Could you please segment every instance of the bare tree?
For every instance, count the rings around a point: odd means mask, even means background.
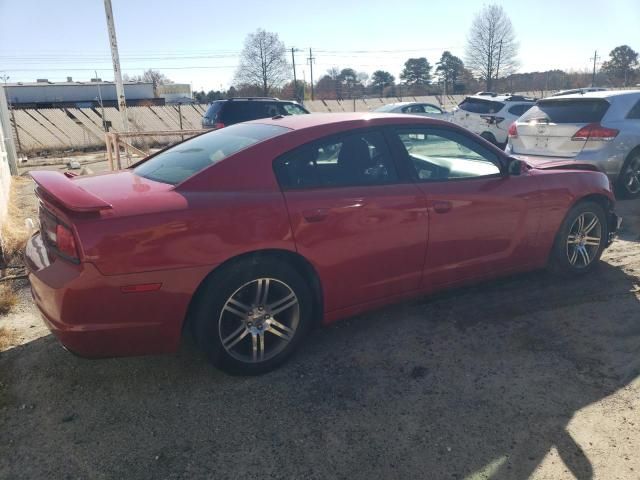
[[[495,5],[489,5],[484,7],[482,11],[477,14],[474,20],[467,40],[466,55],[466,65],[482,80],[486,83],[486,89],[490,91],[494,85],[494,80],[501,76],[505,76],[514,72],[518,65],[517,57],[518,47],[511,21],[501,6]]]
[[[271,90],[279,87],[290,78],[291,69],[286,59],[286,51],[284,43],[280,40],[277,34],[260,29],[254,33],[250,34],[246,38],[239,66],[235,75],[234,83],[238,85],[258,86],[264,96],[268,96]]]
[[[174,83],[173,81],[166,77],[166,75],[161,72],[157,70],[150,69],[143,72],[143,75],[129,75],[125,73],[123,76],[123,80],[129,82],[142,82],[153,83],[154,86]]]

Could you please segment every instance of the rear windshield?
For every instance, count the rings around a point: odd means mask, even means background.
[[[377,112],[389,112],[397,107],[396,106],[395,104],[388,104],[383,106],[382,106],[375,109],[374,111]]]
[[[132,171],[139,176],[164,183],[177,184],[208,167],[243,149],[265,140],[287,132],[287,128],[272,125],[258,124],[238,124],[201,135],[179,144],[160,153],[141,164]]]
[[[505,104],[501,102],[481,99],[475,98],[466,98],[463,102],[459,104],[459,108],[462,110],[473,113],[487,114],[491,114],[499,112],[503,108]]]
[[[215,120],[217,115],[221,108],[221,102],[213,102],[208,108],[204,116],[210,119]]]
[[[568,123],[591,123],[600,122],[610,105],[605,99],[573,99],[569,100],[557,99],[540,101],[532,108],[521,117],[520,122],[534,121],[532,122],[540,121],[559,124]]]

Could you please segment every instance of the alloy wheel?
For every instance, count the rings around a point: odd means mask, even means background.
[[[640,154],[631,159],[628,165],[623,174],[623,184],[625,188],[630,194],[635,195],[640,192]]]
[[[223,307],[218,322],[218,331],[220,340],[227,353],[237,360],[248,363],[257,363],[266,361],[283,351],[292,340],[300,322],[300,307],[298,299],[293,289],[284,282],[271,278],[259,278],[243,285],[228,298]]]
[[[602,226],[598,217],[595,213],[589,212],[583,212],[574,221],[570,229],[567,237],[566,248],[567,257],[571,265],[578,268],[584,268],[591,264],[593,260],[597,255],[602,241]]]

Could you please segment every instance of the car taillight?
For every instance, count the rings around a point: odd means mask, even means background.
[[[510,126],[508,130],[508,136],[511,138],[517,138],[518,136],[516,122],[513,122]]]
[[[216,122],[215,121],[213,129],[214,128],[215,129],[223,128],[225,125],[225,124],[220,122]]]
[[[62,224],[58,223],[56,226],[55,245],[57,250],[63,255],[67,257],[71,260],[78,261],[78,254],[77,247],[73,233],[69,228]]]
[[[571,140],[578,141],[596,140],[603,141],[609,141],[614,139],[620,130],[607,128],[602,126],[598,123],[592,123],[581,128],[576,132]]]

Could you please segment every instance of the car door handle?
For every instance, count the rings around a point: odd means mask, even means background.
[[[445,213],[449,212],[452,208],[452,203],[448,201],[436,201],[434,202],[433,203],[433,210],[437,213]]]
[[[319,222],[325,220],[329,213],[329,208],[314,208],[316,209],[311,209],[303,211],[302,214],[307,222]]]

